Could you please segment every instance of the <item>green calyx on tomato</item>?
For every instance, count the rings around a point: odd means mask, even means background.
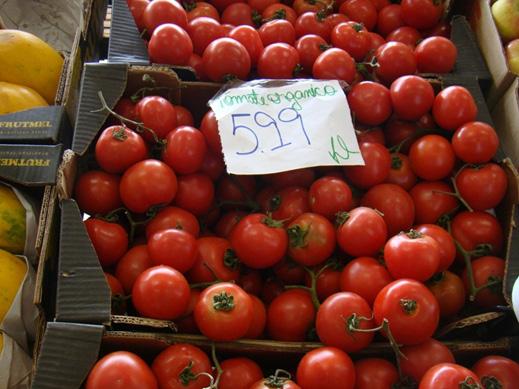
[[[400,302],[399,301],[401,307],[406,314],[411,315],[416,311],[417,307],[417,303],[415,300],[409,299],[401,299]]]
[[[363,26],[361,23],[354,23],[352,26],[353,29],[357,32],[358,32],[362,31],[364,27]]]
[[[502,291],[502,278],[497,276],[489,276],[485,285],[483,285],[483,288],[487,288],[491,290],[494,294],[501,295]]]
[[[229,248],[225,250],[224,255],[224,265],[228,268],[232,270],[237,270],[239,267],[240,262],[239,261],[233,249]]]
[[[125,130],[128,128],[125,125],[114,128],[112,131],[112,137],[117,140],[122,142],[128,138],[128,137]]]
[[[187,366],[180,372],[179,377],[181,383],[185,386],[189,385],[190,382],[195,380],[199,377],[193,373],[192,368],[194,364],[192,360],[191,360]]]
[[[195,1],[185,1],[181,3],[183,4],[182,5],[185,10],[189,12],[190,11],[194,10],[197,6]]]
[[[287,381],[291,379],[291,377],[290,373],[286,371],[281,369],[277,369],[274,374],[264,379],[264,383],[267,387],[272,388],[282,388],[286,382]]]
[[[262,221],[263,224],[269,227],[274,228],[282,228],[283,226],[283,222],[278,220],[276,220],[270,217],[265,217]]]
[[[336,218],[335,223],[336,227],[340,227],[342,225],[349,219],[350,215],[348,212],[342,211],[343,212],[339,212],[336,214]]]
[[[301,64],[297,64],[294,69],[292,73],[294,77],[298,77],[302,72],[304,70],[302,65]]]
[[[502,389],[503,387],[501,383],[496,377],[492,376],[484,376],[480,379],[482,384],[485,389]]]
[[[235,306],[234,301],[234,296],[224,291],[218,294],[213,296],[213,308],[218,311],[220,311],[229,312],[233,310]]]
[[[465,377],[467,378],[463,381],[459,383],[459,388],[462,389],[483,389],[483,387],[479,384],[471,377]]]
[[[405,234],[411,239],[416,239],[420,238],[424,236],[425,235],[415,230],[411,229]]]
[[[402,164],[402,159],[397,155],[393,154],[391,160],[391,169],[396,170],[401,168]]]
[[[279,194],[275,194],[269,201],[269,207],[270,211],[274,211],[278,210],[282,200],[280,195]]]
[[[304,228],[299,225],[295,225],[287,229],[289,240],[290,247],[295,248],[301,248],[307,246],[306,238],[309,232],[309,228]]]

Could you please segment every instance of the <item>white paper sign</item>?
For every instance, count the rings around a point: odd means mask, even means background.
[[[334,80],[256,80],[230,88],[219,94],[209,102],[216,116],[228,173],[235,174],[267,174],[307,167],[337,165],[364,165],[357,141],[346,97],[338,81]]]
[[[518,322],[519,322],[519,277],[518,277],[515,282],[513,287],[512,294],[512,307]]]

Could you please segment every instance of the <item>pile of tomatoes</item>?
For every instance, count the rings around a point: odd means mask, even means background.
[[[390,83],[401,75],[418,73],[448,73],[454,68],[457,52],[456,47],[448,38],[449,26],[442,18],[444,11],[444,2],[433,0],[402,0],[400,4],[393,4],[388,0],[298,0],[283,2],[276,0],[216,0],[208,2],[187,1],[181,4],[173,0],[128,0],[128,4],[138,27],[147,39],[150,59],[153,63],[188,66],[194,69],[199,79],[220,82],[234,78],[245,80],[250,76],[264,78],[288,78],[310,76],[319,79],[339,79],[351,83],[356,80],[374,77],[385,83]]]

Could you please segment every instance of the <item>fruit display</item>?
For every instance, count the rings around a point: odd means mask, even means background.
[[[500,36],[505,46],[505,51],[510,71],[516,74],[519,74],[519,68],[518,64],[519,58],[519,53],[517,47],[519,44],[519,2],[512,0],[498,0],[493,3],[491,7],[492,15]]]

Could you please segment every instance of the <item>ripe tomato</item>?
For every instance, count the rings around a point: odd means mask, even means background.
[[[500,255],[503,244],[503,231],[501,226],[496,218],[487,212],[476,211],[472,212],[464,211],[459,213],[452,219],[451,226],[451,233],[453,237],[461,246],[465,250],[469,252],[475,250],[481,249],[484,244],[486,248],[490,255]]]
[[[506,193],[508,185],[508,178],[503,168],[494,163],[488,163],[477,167],[465,166],[456,176],[456,185],[462,198],[467,202],[472,209],[482,211],[496,207],[503,199]]]
[[[354,22],[344,22],[346,23],[341,23],[335,26],[331,32],[331,42],[334,46],[342,49],[349,53],[356,61],[362,61],[370,49],[370,38],[367,31],[362,24]]]
[[[454,357],[451,351],[443,343],[431,338],[422,343],[415,345],[409,345],[402,347],[401,351],[406,358],[401,358],[400,361],[403,375],[410,377],[419,383],[426,372],[432,367],[438,364],[445,363],[455,363]]]
[[[377,127],[373,127],[371,128],[362,129],[358,128],[356,130],[356,134],[357,140],[359,144],[367,142],[370,143],[379,143],[385,146],[385,137],[383,132],[381,128]]]
[[[295,23],[295,32],[297,37],[299,38],[305,35],[312,34],[318,35],[329,42],[331,30],[330,26],[325,17],[315,12],[305,12],[298,17]]]
[[[396,367],[391,363],[383,359],[377,358],[365,358],[367,359],[362,359],[355,362],[356,383],[355,388],[358,389],[374,389],[391,388],[399,379]]]
[[[171,228],[157,232],[150,236],[147,243],[151,261],[156,265],[167,265],[177,270],[182,273],[184,273],[191,269],[195,263],[197,254],[197,243],[195,237],[188,232],[178,229]]]
[[[87,389],[111,388],[118,389],[158,389],[157,380],[152,371],[144,361],[138,356],[132,353],[124,351],[117,351],[106,355],[96,363],[88,375],[85,387]]]
[[[264,49],[264,45],[260,36],[257,30],[250,26],[243,25],[241,26],[237,26],[231,30],[231,31],[228,35],[229,38],[233,38],[239,42],[245,47],[249,54],[251,61],[251,66],[256,67],[261,53]]]
[[[289,186],[299,186],[307,188],[312,184],[315,179],[315,173],[313,169],[309,168],[298,169],[279,173],[271,174],[263,177],[269,182],[270,182],[273,187],[279,189],[285,188]]]
[[[318,337],[324,345],[336,347],[348,353],[360,351],[369,345],[372,341],[374,336],[374,332],[356,332],[355,329],[369,329],[374,327],[371,308],[365,300],[360,296],[354,293],[348,292],[339,292],[328,297],[322,304],[317,312],[316,321],[316,329]]]
[[[168,266],[156,266],[147,269],[140,274],[135,281],[132,290],[132,301],[135,308],[140,315],[156,319],[168,320],[172,320],[184,314],[189,304],[190,292],[189,284],[181,273],[174,269]]]
[[[126,293],[130,295],[134,283],[137,277],[145,270],[153,266],[153,264],[150,259],[146,245],[137,245],[128,250],[118,262],[115,272],[115,275],[122,285]]]
[[[232,4],[237,3],[244,2],[246,1],[240,0],[211,0],[211,2],[217,9],[221,14],[225,9],[226,8]]]
[[[391,157],[389,151],[384,145],[377,143],[364,142],[359,146],[365,165],[363,166],[347,166],[343,168],[344,174],[353,185],[362,189],[367,189],[384,182],[389,174],[391,167]],[[364,101],[369,101],[364,97],[363,97]]]
[[[288,244],[288,236],[281,223],[270,218],[263,214],[256,213],[247,216],[240,220],[233,230],[231,236],[231,244],[241,262],[252,268],[259,269],[265,268],[273,265],[281,260],[285,254]]]
[[[217,236],[224,238],[229,238],[231,233],[235,226],[243,217],[247,215],[247,213],[243,211],[230,211],[222,215],[218,221],[214,228],[214,232],[215,232]]]
[[[228,201],[233,202],[244,202],[254,197],[256,190],[256,182],[254,176],[250,176],[226,175],[221,178],[218,184],[217,193],[217,197],[220,201],[224,202]]]
[[[260,37],[262,42],[265,47],[273,43],[285,43],[293,46],[296,38],[296,32],[294,27],[291,23],[286,20],[282,19],[277,19],[268,22],[262,25],[258,30]]]
[[[91,217],[84,222],[87,232],[95,250],[101,266],[106,267],[113,265],[124,255],[128,247],[128,235],[125,229],[120,224],[109,222]]]
[[[208,377],[204,375],[198,375],[203,372],[210,374],[212,370],[210,361],[206,354],[202,350],[195,346],[188,344],[178,343],[167,348],[160,353],[153,362],[152,367],[153,372],[157,378],[160,388],[169,389],[202,389],[208,386],[210,381]]]
[[[391,41],[403,43],[409,46],[414,49],[417,44],[422,40],[422,36],[420,32],[414,28],[407,26],[403,26],[394,30],[386,36],[386,41]]]
[[[340,286],[340,282],[341,272],[339,266],[335,266],[329,267],[323,270],[319,269],[319,273],[316,280],[316,290],[319,301],[323,301],[330,296],[341,291]],[[306,277],[306,285],[311,288],[311,279],[307,272]]]
[[[219,38],[225,37],[225,33],[224,29],[220,23],[212,18],[206,17],[199,17],[189,22],[186,30],[192,41],[194,54],[203,55],[205,49],[210,43]]]
[[[431,84],[421,77],[412,76],[403,76],[398,78],[391,84],[390,93],[393,109],[398,116],[402,119],[412,121],[416,121],[430,110],[434,101],[434,92]]]
[[[415,222],[421,224],[426,223],[433,224],[437,222],[441,216],[453,213],[459,205],[457,198],[451,195],[445,194],[440,192],[453,193],[452,187],[447,183],[440,181],[431,182],[425,181],[417,184],[410,190],[409,194],[411,195],[415,208]]]
[[[329,26],[331,31],[338,24],[350,21],[350,20],[346,15],[339,13],[333,13],[328,15],[325,19],[326,22]]]
[[[417,128],[417,124],[398,120],[389,120],[384,128],[384,133],[387,144],[389,147],[396,146],[400,145],[400,152],[407,154],[411,145],[418,136]]]
[[[154,0],[147,5],[142,16],[144,25],[148,33],[152,34],[156,27],[166,24],[174,24],[184,29],[187,27],[187,16],[186,12],[178,2],[174,0]]]
[[[392,112],[392,108],[390,92],[385,86],[371,81],[363,81],[353,86],[347,97],[350,108],[357,121],[364,124],[374,126],[381,124],[388,119]]]
[[[378,48],[375,53],[378,65],[375,69],[375,73],[382,82],[389,84],[401,76],[414,74],[417,70],[416,61],[412,48],[400,42],[387,42]]]
[[[169,206],[161,209],[157,214],[146,226],[146,235],[148,239],[155,233],[166,229],[175,228],[186,231],[196,237],[199,235],[200,227],[197,219],[192,213],[177,207]]]
[[[457,50],[453,42],[446,38],[438,36],[434,36],[421,41],[417,46],[415,50],[415,54],[417,62],[418,71],[422,73],[447,73],[451,72],[455,64],[457,56]]]
[[[432,0],[402,0],[401,5],[401,15],[404,22],[410,26],[420,30],[431,28],[435,26],[439,21],[443,12],[443,2],[439,2]]]
[[[305,389],[337,388],[348,389],[353,389],[355,385],[355,371],[353,363],[350,357],[344,352],[334,347],[320,347],[309,352],[303,356],[297,368],[297,382]]]
[[[249,389],[270,389],[274,387],[278,389],[300,389],[302,388],[289,378],[287,377],[279,377],[276,375],[274,375],[260,380],[253,384]]]
[[[464,162],[473,164],[489,162],[497,151],[499,144],[499,139],[493,127],[483,122],[469,122],[458,128],[451,139],[452,146],[456,156]]]
[[[199,298],[201,291],[198,289],[191,288],[191,292],[188,307],[183,315],[179,318],[174,321],[180,333],[199,334],[201,333],[198,329],[194,320],[193,313],[194,308]]]
[[[312,74],[315,79],[336,79],[345,81],[348,83],[352,83],[356,75],[356,68],[354,59],[344,50],[337,48],[331,48],[319,55],[315,61],[312,68]]]
[[[261,285],[260,297],[267,307],[278,295],[279,297],[284,291],[284,285],[279,279],[272,277],[268,277]]]
[[[347,0],[342,3],[339,8],[339,12],[344,14],[351,20],[356,22],[361,23],[369,30],[373,30],[377,22],[377,10],[373,4],[371,0]]]
[[[262,337],[266,326],[267,316],[267,311],[265,306],[263,302],[259,298],[254,295],[249,295],[252,301],[253,309],[253,314],[252,321],[244,337],[250,339],[254,339]]]
[[[148,149],[145,142],[139,134],[123,126],[111,126],[103,130],[96,143],[95,150],[95,157],[97,162],[102,169],[109,173],[122,173],[132,165],[137,162],[146,159],[148,153]]]
[[[422,179],[431,181],[440,180],[450,175],[454,167],[456,161],[456,157],[449,141],[440,135],[430,134],[421,137],[412,144],[410,149],[409,156],[411,166],[415,174]]]
[[[368,54],[371,50],[371,52],[375,52],[379,47],[386,43],[386,40],[380,35],[376,33],[372,32],[368,32],[368,34],[370,38],[370,44]]]
[[[465,303],[465,299],[466,295],[463,283],[460,277],[453,273],[445,270],[432,278],[426,283],[429,289],[434,295],[438,301],[440,309],[440,314],[442,318],[454,316],[462,309]]]
[[[207,80],[207,76],[206,76],[203,68],[203,64],[202,57],[194,53],[190,56],[190,57],[186,66],[192,68],[198,80]]]
[[[160,161],[152,159],[146,159],[131,166],[123,175],[120,182],[120,195],[123,203],[130,211],[138,213],[145,213],[151,207],[157,205],[167,205],[174,199],[177,192],[177,179],[175,174],[171,168],[164,163]]]
[[[289,79],[293,78],[297,70],[297,66],[299,62],[299,55],[296,49],[292,46],[286,43],[273,43],[267,46],[266,46],[259,57],[257,70],[260,77],[265,78],[284,79]]]
[[[429,236],[436,240],[439,246],[440,257],[440,261],[438,269],[438,273],[448,269],[454,261],[456,254],[456,248],[452,237],[448,231],[437,225],[433,224],[422,224],[413,228],[419,232]]]
[[[301,289],[292,289],[283,292],[273,299],[267,310],[267,327],[269,335],[273,340],[286,341],[304,341],[314,322],[316,311],[309,293]]]
[[[310,211],[308,191],[304,188],[296,186],[291,186],[274,193],[274,188],[268,187],[272,190],[272,194],[266,196],[265,200],[259,201],[264,211],[271,213],[274,219],[282,221],[284,225],[287,225],[297,217],[302,214]]]
[[[384,37],[396,29],[405,25],[405,23],[402,18],[401,9],[401,4],[390,4],[380,10],[378,14],[377,31]]]
[[[174,170],[177,174],[188,174],[196,172],[201,168],[207,148],[204,136],[198,129],[190,126],[180,126],[168,134],[166,138],[167,143],[162,156],[163,161]]]
[[[213,203],[214,197],[214,185],[211,179],[207,175],[200,173],[188,174],[190,175],[179,176],[178,183],[178,190],[175,199],[175,205],[188,211],[197,216],[205,215],[210,209]]]
[[[230,341],[238,339],[244,336],[247,332],[252,322],[253,314],[253,305],[252,300],[249,295],[238,286],[231,283],[222,282],[211,286],[207,288],[202,292],[194,310],[194,315],[195,321],[202,334],[213,340],[220,341]]]
[[[460,365],[453,363],[440,363],[430,368],[424,375],[420,382],[419,389],[448,389],[466,386],[476,388],[482,388],[481,384],[477,376],[470,370]]]
[[[167,100],[159,96],[147,96],[140,100],[136,105],[136,111],[137,119],[142,122],[144,126],[154,131],[157,137],[161,139],[165,137],[172,130],[177,127],[176,114],[174,106]],[[153,142],[153,137],[146,131],[142,134],[146,140]]]
[[[274,275],[280,280],[287,285],[300,285],[304,283],[307,277],[307,273],[305,269],[300,265],[288,259],[284,259],[273,267]]]
[[[148,51],[151,61],[155,63],[174,65],[186,65],[188,62],[190,57],[193,53],[193,48],[192,35],[187,32],[181,27],[175,24],[167,23],[159,26],[154,30],[149,41],[148,47]],[[213,19],[207,18],[207,20],[217,23]]]
[[[203,1],[195,2],[186,4],[185,6],[187,13],[188,22],[200,17],[208,17],[213,19],[218,22],[220,21],[220,17],[217,9],[211,4]]]
[[[77,181],[74,190],[75,198],[81,210],[91,215],[101,214],[105,214],[121,206],[122,204],[119,193],[119,176],[109,174],[99,170],[91,170],[82,174]]]
[[[144,25],[143,16],[144,11],[146,7],[150,2],[149,0],[128,0],[127,3],[136,25],[139,30],[139,31],[143,31],[145,27]]]
[[[218,386],[219,389],[249,389],[254,383],[263,378],[263,374],[261,369],[257,363],[250,359],[241,357],[243,358],[234,358],[225,360],[221,362],[220,366],[222,370]]]
[[[198,254],[195,263],[188,274],[188,279],[194,283],[211,282],[216,280],[227,281],[237,280],[239,276],[239,263],[231,248],[230,242],[226,239],[208,236],[197,239]]]
[[[332,220],[339,211],[347,211],[351,209],[352,203],[352,195],[351,190],[345,181],[334,177],[322,177],[314,182],[310,187],[308,201],[309,199],[310,208],[312,212],[320,214]]]
[[[225,170],[225,164],[222,156],[218,156],[211,151],[207,151],[205,154],[204,159],[200,168],[199,172],[207,175],[214,181],[218,180],[221,177]]]
[[[382,212],[387,228],[389,237],[394,235],[401,231],[409,230],[413,224],[415,216],[415,209],[413,200],[409,194],[398,185],[390,184],[381,184],[373,186],[362,198],[361,205],[372,208]]]
[[[505,357],[496,355],[489,355],[477,361],[472,368],[472,370],[479,378],[484,387],[500,387],[503,389],[512,389],[517,383],[519,379],[519,365],[517,362]]]
[[[205,73],[210,80],[216,82],[221,82],[230,77],[234,77],[240,79],[245,80],[250,72],[251,66],[251,62],[250,57],[245,47],[239,42],[230,38],[220,38],[211,42],[205,49],[202,57]]]
[[[119,99],[114,108],[114,111],[120,115],[128,119],[136,121],[135,120],[137,119],[135,110],[135,106],[136,104],[129,98],[123,97]],[[131,124],[128,124],[128,127],[134,129]]]
[[[417,178],[412,169],[408,156],[400,153],[391,153],[391,168],[389,173],[386,178],[385,183],[389,183],[394,184],[401,186],[404,190],[408,191],[416,184]]]
[[[288,256],[296,262],[306,266],[311,266],[316,265],[324,261],[332,254],[335,247],[335,231],[333,226],[329,220],[319,214],[313,213],[304,213],[296,218],[288,225],[287,230],[289,239]]]
[[[408,279],[401,279],[392,282],[382,289],[377,296],[374,302],[373,309],[375,320],[378,325],[382,324],[383,320],[387,319],[390,330],[396,342],[406,345],[422,343],[431,337],[437,328],[439,321],[439,306],[437,301],[433,294],[421,283],[417,281]]]
[[[467,123],[475,120],[478,112],[477,106],[471,94],[466,88],[459,86],[450,86],[439,92],[435,98],[433,105],[433,116],[435,121],[441,128],[454,131],[461,126]]]
[[[253,15],[253,10],[249,4],[242,2],[234,3],[226,7],[221,16],[221,22],[224,24],[229,24],[235,26],[246,25],[250,26],[254,26]]]
[[[276,4],[280,1],[276,0],[248,0],[247,2],[251,7],[253,9],[259,12],[260,13],[264,11],[267,7],[271,5]]]
[[[275,3],[268,6],[263,10],[262,15],[263,20],[269,21],[270,20],[280,19],[284,19],[288,21],[294,25],[297,18],[297,13],[290,7],[284,4]]]
[[[485,256],[472,261],[472,269],[476,288],[482,287],[488,283],[493,283],[492,285],[484,288],[477,293],[475,299],[476,304],[484,308],[493,308],[497,305],[506,305],[502,290],[502,281],[504,277],[505,269],[505,262],[502,258],[491,256]],[[470,294],[469,282],[466,269],[465,269],[462,276],[467,294]]]
[[[222,155],[222,148],[221,141],[218,130],[218,125],[214,111],[210,110],[204,115],[200,126],[200,130],[204,135],[206,139],[208,145],[211,150],[217,155]]]
[[[324,51],[328,48],[326,41],[321,37],[317,35],[312,34],[304,35],[297,40],[294,47],[295,47],[299,54],[300,59],[300,63],[303,68],[303,71],[307,74],[311,74],[313,65],[318,56]]]

